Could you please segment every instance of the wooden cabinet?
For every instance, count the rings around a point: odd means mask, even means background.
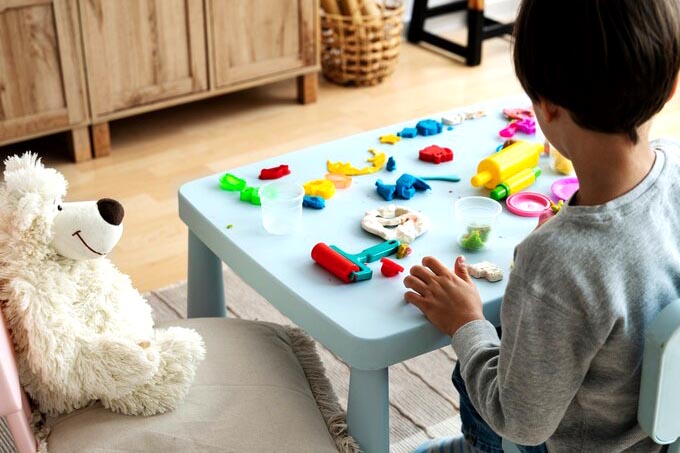
[[[75,160],[90,158],[90,139],[96,156],[108,155],[110,146],[108,122],[123,117],[288,78],[297,78],[298,100],[303,103],[315,101],[318,83],[319,59],[318,0],[0,0],[0,144],[57,131],[71,130]]]
[[[80,0],[84,47],[87,66],[92,114],[95,121],[110,114],[164,100],[204,91],[208,89],[203,5],[201,0]]]
[[[0,0],[0,145],[50,132],[72,129],[73,151],[77,159],[87,158],[90,154],[87,127],[88,118],[78,22],[78,7],[72,0]]]
[[[209,47],[211,51],[211,71],[214,87],[218,88],[228,86],[245,80],[249,80],[315,64],[316,53],[315,20],[318,13],[314,2],[307,0],[208,0]]]

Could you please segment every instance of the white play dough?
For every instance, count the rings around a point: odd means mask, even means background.
[[[468,265],[468,271],[471,276],[475,278],[484,278],[490,282],[494,282],[502,280],[503,276],[502,270],[496,265],[490,262],[482,262]]]
[[[391,240],[396,239],[403,243],[411,243],[430,228],[430,221],[424,214],[406,207],[391,204],[387,206],[373,210],[367,211],[361,222],[362,228],[366,231],[376,235],[386,240]]]
[[[466,118],[465,119],[465,114],[460,113],[456,113],[454,114],[450,114],[442,117],[442,123],[447,126],[455,126],[461,124]]]

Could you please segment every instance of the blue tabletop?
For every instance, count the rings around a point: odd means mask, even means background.
[[[398,132],[404,127],[413,127],[421,118],[318,145],[246,166],[224,170],[247,180],[249,185],[259,186],[258,174],[261,169],[288,163],[291,170],[290,178],[300,183],[325,176],[327,160],[349,162],[358,167],[366,166],[370,148],[384,152],[396,160],[396,171],[354,177],[351,188],[336,191],[323,210],[303,210],[303,231],[289,236],[270,235],[263,229],[259,207],[239,201],[238,193],[221,191],[218,181],[220,173],[184,184],[180,189],[180,216],[193,232],[239,275],[285,314],[351,365],[363,369],[378,369],[432,350],[448,343],[450,339],[436,331],[417,309],[404,302],[403,278],[411,265],[420,263],[423,256],[432,255],[451,265],[462,251],[457,244],[453,231],[455,201],[463,196],[488,195],[488,190],[474,189],[469,181],[481,159],[490,154],[503,142],[497,132],[508,124],[501,112],[504,107],[525,107],[531,105],[525,97],[515,97],[453,110],[447,113],[485,109],[487,117],[468,121],[434,136],[403,139],[395,145],[379,144],[379,135]],[[431,218],[432,229],[411,244],[414,253],[398,262],[407,270],[395,278],[382,277],[379,262],[370,265],[374,271],[372,280],[345,285],[310,258],[311,249],[318,242],[334,245],[349,253],[356,253],[383,240],[360,229],[360,223],[365,211],[388,205],[376,192],[375,181],[379,178],[392,184],[403,172],[421,176],[457,174],[463,179],[458,183],[430,181],[431,191],[419,192],[410,200],[395,200],[396,204],[418,209]],[[514,216],[504,207],[494,232],[489,250],[465,254],[468,262],[490,261],[499,265],[507,276],[500,283],[477,282],[487,318],[497,324],[500,303],[506,284],[514,248],[537,225],[537,219]],[[454,161],[437,165],[420,161],[417,152],[431,143],[453,149]],[[528,189],[550,195],[550,183],[562,177],[549,168],[548,157],[541,157],[542,177]],[[518,134],[515,138],[543,142],[539,131],[534,137]],[[442,112],[425,117],[441,121]],[[267,133],[264,123],[262,133]]]

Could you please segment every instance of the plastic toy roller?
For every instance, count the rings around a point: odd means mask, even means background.
[[[324,243],[319,243],[314,246],[311,252],[312,259],[322,267],[346,283],[351,283],[359,281],[372,279],[372,270],[364,264],[373,262],[397,252],[400,244],[399,240],[390,240],[364,250],[357,254],[348,254],[337,247],[332,245],[330,246]]]
[[[358,265],[348,260],[343,256],[324,243],[319,243],[313,247],[311,254],[313,260],[330,272],[346,283],[350,283],[353,281],[352,277],[354,273],[359,271],[360,269]]]
[[[524,141],[519,141],[480,161],[477,170],[477,174],[472,177],[471,184],[475,187],[484,186],[489,189],[494,189],[497,185],[506,180],[510,177],[527,168],[533,168],[537,166],[539,162],[539,157],[543,150],[543,144],[531,143]]]

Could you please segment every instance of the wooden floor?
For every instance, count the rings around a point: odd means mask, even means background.
[[[405,120],[426,116],[430,113],[454,108],[520,92],[511,64],[509,41],[496,39],[485,42],[482,66],[469,68],[447,57],[421,47],[405,44],[396,73],[379,86],[368,88],[345,88],[322,81],[318,103],[305,106],[295,104],[295,84],[293,80],[117,121],[112,123],[112,156],[75,165],[68,162],[64,137],[55,136],[0,148],[0,154],[5,155],[30,149],[44,156],[46,162],[59,168],[70,181],[69,201],[112,197],[122,202],[126,210],[124,235],[111,257],[121,270],[129,274],[137,287],[143,291],[161,287],[186,278],[186,229],[178,218],[176,195],[178,187],[186,181],[310,145]],[[653,129],[653,135],[680,135],[680,102],[677,97],[661,113]]]

